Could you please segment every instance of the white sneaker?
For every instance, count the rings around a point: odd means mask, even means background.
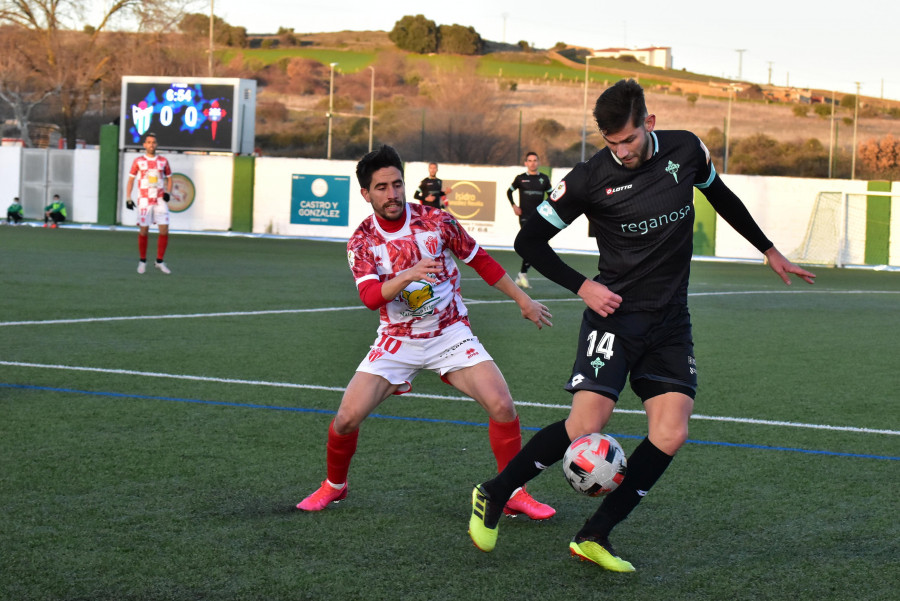
[[[137,269],[137,273],[140,274],[144,274],[146,270],[146,262],[144,261],[139,261],[139,263]]]
[[[171,274],[171,273],[170,269],[166,266],[164,262],[157,262],[156,264],[155,262],[155,267],[164,274]]]
[[[531,288],[529,282],[525,273],[520,272],[517,276],[515,282],[519,287],[524,289]]]

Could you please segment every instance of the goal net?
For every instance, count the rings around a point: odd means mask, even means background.
[[[817,195],[804,238],[798,247],[787,256],[792,260],[800,263],[839,266],[867,266],[875,268],[900,268],[900,195],[881,192],[850,193],[842,192],[821,192]]]

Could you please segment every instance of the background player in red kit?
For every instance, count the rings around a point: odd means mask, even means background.
[[[168,241],[169,210],[167,205],[172,187],[171,168],[166,158],[156,154],[157,140],[155,133],[149,132],[145,135],[143,144],[145,155],[135,158],[132,164],[126,190],[126,207],[132,211],[136,204],[131,200],[134,181],[138,183],[139,264],[137,270],[139,274],[145,273],[148,242],[150,225],[155,223],[158,227],[157,255],[156,268],[166,275],[172,273],[163,261]]]
[[[449,213],[419,204],[406,204],[401,158],[393,148],[386,146],[365,156],[356,167],[362,195],[372,206],[373,214],[362,222],[348,242],[348,259],[362,302],[370,309],[380,311],[380,325],[374,342],[348,385],[328,432],[326,451],[327,477],[318,489],[296,506],[301,510],[318,511],[347,496],[349,466],[358,444],[359,426],[378,405],[392,395],[410,391],[412,379],[422,370],[436,371],[444,381],[477,401],[489,415],[489,440],[499,471],[521,449],[520,423],[507,384],[495,363],[471,330],[460,291],[461,275],[451,254],[472,267],[488,283],[515,301],[524,317],[540,327],[551,324],[549,310],[520,290],[497,262],[489,256]],[[512,493],[504,507],[507,514],[524,513],[533,519],[548,519],[556,510],[533,499],[522,487]]]

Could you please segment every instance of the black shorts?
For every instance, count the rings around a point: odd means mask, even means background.
[[[694,398],[697,386],[697,371],[694,357],[690,316],[687,305],[670,305],[656,311],[618,312],[604,318],[587,308],[584,313],[572,375],[565,387],[568,391],[588,390],[596,392],[617,401],[629,375],[632,389],[643,401],[666,392],[679,392]]]

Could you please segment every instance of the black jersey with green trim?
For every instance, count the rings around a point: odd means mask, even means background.
[[[525,172],[516,176],[514,180],[507,191],[507,196],[511,204],[513,203],[513,193],[517,188],[519,191],[519,205],[522,210],[522,217],[528,218],[532,215],[544,199],[546,192],[550,191],[552,187],[550,179],[546,174],[540,173],[532,175]]]
[[[414,198],[424,205],[436,208],[443,208],[443,199],[445,195],[443,189],[443,184],[442,179],[426,177],[421,182],[419,187],[414,193]],[[430,202],[425,199],[430,195],[434,195],[434,200]]]
[[[561,181],[538,211],[546,220],[562,230],[583,213],[593,226],[599,251],[598,274],[594,279],[623,297],[621,311],[653,310],[672,303],[686,303],[692,246],[694,216],[693,187],[704,189],[714,180],[716,173],[706,148],[696,135],[687,131],[660,131],[650,133],[654,150],[652,156],[636,169],[628,169],[617,160],[608,148],[602,149],[587,161],[579,164]]]

